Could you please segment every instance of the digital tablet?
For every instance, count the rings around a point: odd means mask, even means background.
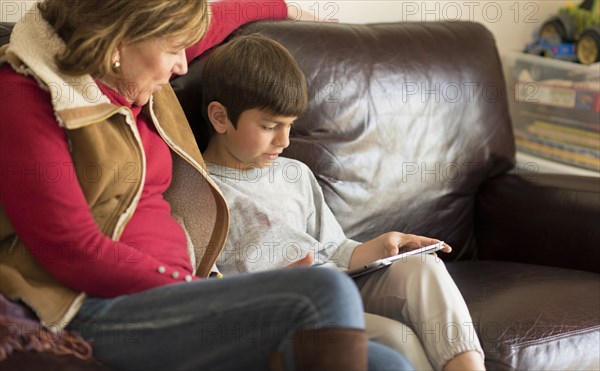
[[[430,245],[399,254],[394,256],[377,260],[367,265],[351,269],[345,271],[349,276],[355,278],[374,271],[387,267],[393,263],[393,262],[411,255],[432,253],[442,249],[444,246],[444,242],[440,240],[440,242]]]

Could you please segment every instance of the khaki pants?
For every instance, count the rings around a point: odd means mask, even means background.
[[[374,316],[367,316],[367,330],[374,338],[378,336],[381,342],[402,352],[413,364],[417,370],[434,369],[439,370],[450,360],[462,352],[475,350],[483,354],[470,314],[462,296],[446,269],[444,264],[437,256],[429,254],[409,257],[395,262],[391,266],[355,279],[361,294],[366,312],[392,319],[401,323],[396,325]],[[423,352],[428,357],[429,364],[423,360]]]

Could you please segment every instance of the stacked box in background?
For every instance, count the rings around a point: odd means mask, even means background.
[[[579,64],[551,59],[538,56],[515,52],[504,55],[504,65],[510,91],[509,96],[511,113],[518,151],[554,161],[600,172],[600,64],[584,66]]]

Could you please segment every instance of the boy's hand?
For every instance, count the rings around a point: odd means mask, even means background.
[[[401,252],[405,252],[436,243],[441,241],[435,239],[411,234],[406,234],[398,232],[388,232],[364,243],[356,247],[351,257],[349,267],[351,269],[359,266],[368,264],[378,259],[397,255]],[[444,247],[441,251],[448,253],[453,249],[448,245],[444,243]]]
[[[381,240],[382,246],[385,252],[386,256],[394,256],[400,253],[409,251],[440,242],[439,240],[427,237],[410,234],[406,234],[398,232],[389,232],[377,237]],[[441,251],[448,253],[452,251],[452,248],[448,245],[444,243],[444,247]]]
[[[303,258],[287,266],[287,268],[304,266],[308,266],[312,265],[314,261],[314,257],[312,252],[308,252],[306,256]]]

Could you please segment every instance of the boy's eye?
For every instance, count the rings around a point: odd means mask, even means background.
[[[276,126],[270,126],[272,127],[267,126],[263,126],[263,129],[267,131],[274,131],[276,128]]]

